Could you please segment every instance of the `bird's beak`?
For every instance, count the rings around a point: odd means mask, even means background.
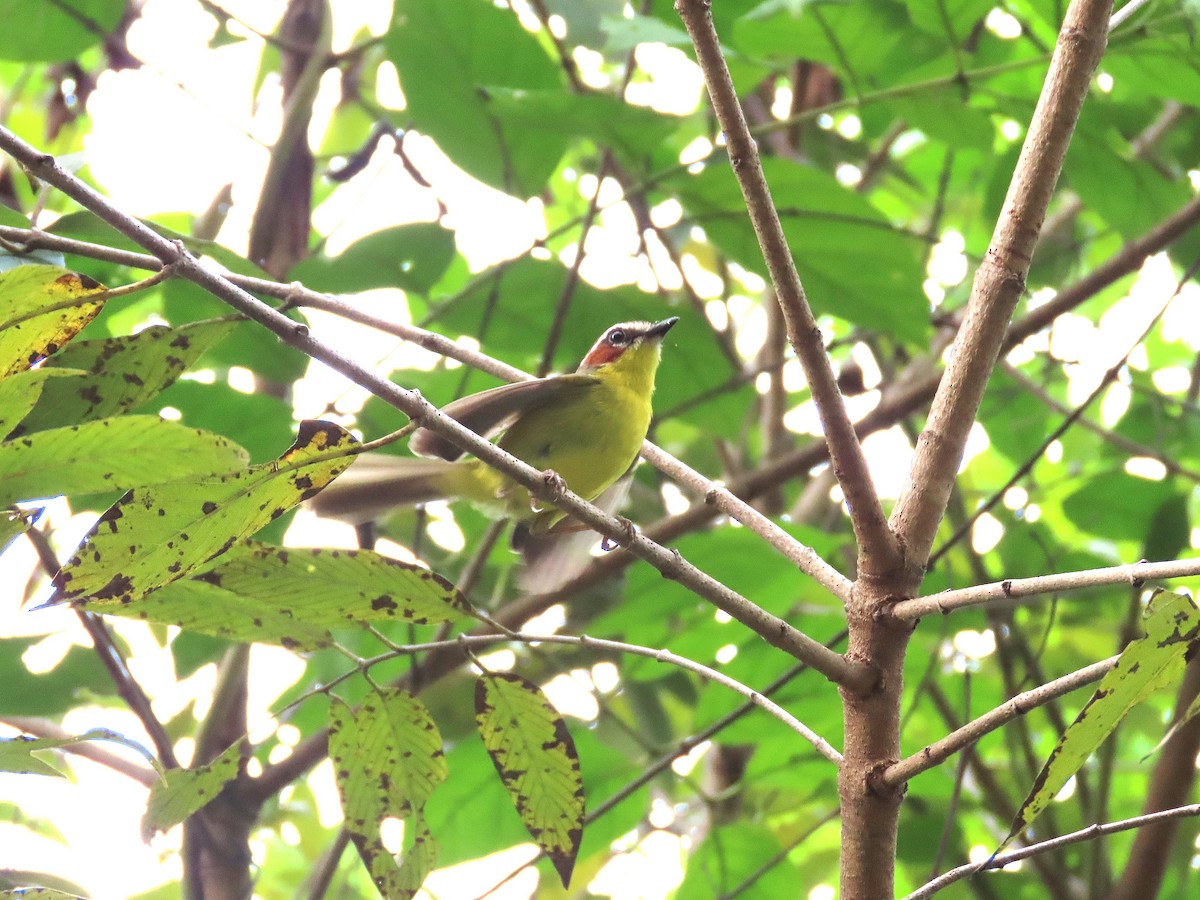
[[[654,324],[644,333],[644,337],[655,338],[661,339],[679,320],[678,317],[670,317]]]

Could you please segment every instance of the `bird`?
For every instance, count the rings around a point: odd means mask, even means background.
[[[652,418],[652,399],[663,339],[679,319],[674,316],[657,322],[633,321],[611,325],[597,339],[574,373],[507,384],[464,397],[441,408],[443,413],[484,437],[501,433],[496,445],[533,467],[558,473],[570,490],[588,501],[611,500],[613,508],[619,501],[621,484],[636,462]],[[442,435],[420,427],[410,436],[409,449],[420,458],[368,455],[315,497],[313,505],[317,514],[358,524],[376,519],[397,507],[445,499],[466,499],[491,517],[516,519],[520,535],[536,538],[583,530],[562,511],[543,504],[511,478],[470,456]]]

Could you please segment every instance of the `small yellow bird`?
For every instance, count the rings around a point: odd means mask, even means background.
[[[575,373],[508,384],[459,399],[441,411],[484,437],[503,431],[497,445],[535,468],[556,471],[574,493],[592,502],[615,486],[635,463],[651,420],[654,383],[663,338],[679,319],[672,317],[656,323],[628,322],[611,326],[599,337]],[[464,498],[494,517],[514,517],[535,537],[567,530],[565,512],[541,506],[523,487],[475,458],[463,458],[463,450],[429,429],[417,429],[409,440],[412,452],[432,459],[367,456],[314,498],[314,507],[319,514],[354,522],[370,521],[394,507],[441,499]]]

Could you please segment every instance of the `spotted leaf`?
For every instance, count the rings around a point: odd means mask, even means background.
[[[147,843],[157,834],[181,823],[215,799],[227,783],[237,777],[241,754],[241,742],[235,742],[210,764],[190,769],[168,769],[151,788],[146,811],[142,820],[142,838]]]
[[[276,461],[233,472],[130,490],[101,516],[72,558],[54,578],[55,594],[48,603],[75,602],[103,612],[108,605],[128,604],[188,574],[320,490],[348,466],[352,458],[334,452],[348,450],[357,441],[340,426],[311,419],[301,424],[296,443]]]
[[[392,687],[372,692],[356,711],[338,697],[331,697],[329,750],[344,811],[345,825],[382,897],[407,899],[415,894],[436,861],[437,848],[421,813],[427,799],[447,775],[440,734],[423,704],[409,693]],[[380,824],[387,818],[404,819],[404,857],[400,865],[384,845]]]
[[[585,800],[578,754],[566,724],[535,684],[513,673],[485,673],[476,684],[476,721],[482,740],[528,832],[553,862],[565,888],[569,883],[582,837],[585,809]]]
[[[26,370],[61,348],[98,314],[105,302],[101,299],[87,299],[105,291],[104,286],[90,278],[51,265],[24,265],[0,274],[0,378]]]
[[[210,347],[229,334],[236,324],[221,319],[186,324],[178,327],[152,326],[130,335],[106,339],[78,341],[65,348],[47,362],[47,367],[67,367],[82,373],[79,377],[55,380],[44,389],[41,400],[23,425],[23,432],[74,424],[128,412],[154,397],[178,378]]]
[[[247,453],[227,437],[149,416],[124,416],[39,432],[0,443],[0,503],[57,496],[107,492],[171,482],[204,473],[227,473],[245,468]]]

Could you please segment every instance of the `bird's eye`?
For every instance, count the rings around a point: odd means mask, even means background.
[[[628,334],[622,329],[615,329],[609,333],[608,339],[609,343],[614,346],[621,346],[628,343]]]

